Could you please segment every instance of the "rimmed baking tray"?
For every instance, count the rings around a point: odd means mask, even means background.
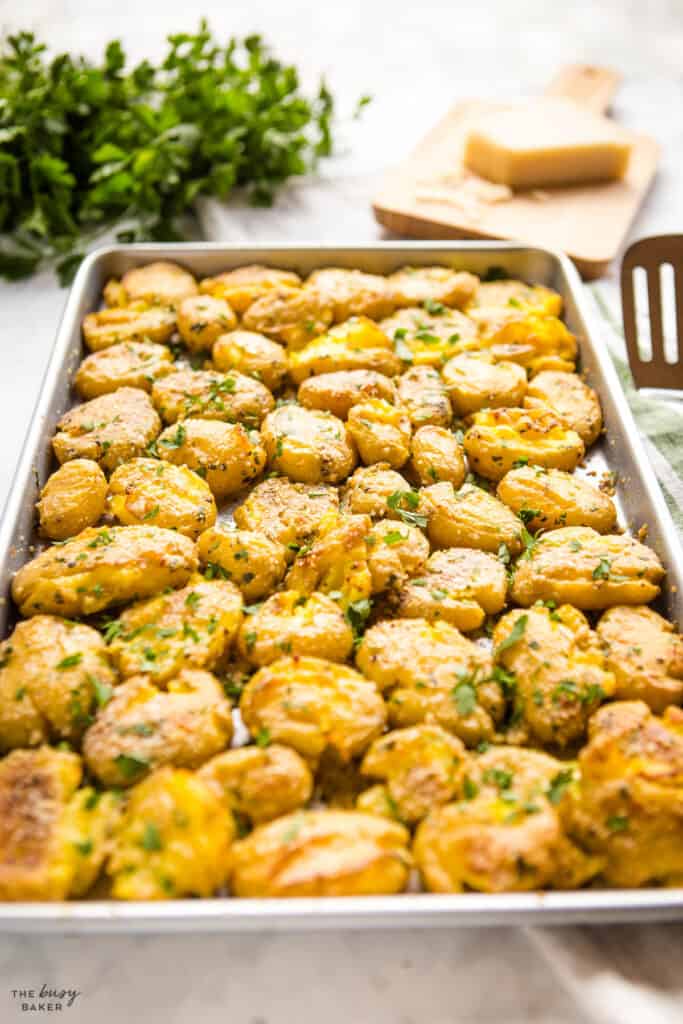
[[[57,420],[73,403],[70,380],[83,354],[80,327],[83,315],[98,307],[105,280],[155,259],[178,261],[200,277],[250,263],[265,263],[307,274],[318,267],[334,265],[387,274],[403,265],[444,264],[482,274],[496,266],[508,275],[552,287],[564,297],[566,322],[579,341],[582,369],[601,397],[607,436],[592,451],[585,470],[589,474],[615,473],[620,523],[635,531],[646,527],[648,544],[657,552],[669,572],[658,607],[672,619],[683,620],[683,549],[645,453],[617,376],[573,265],[565,256],[545,249],[495,242],[412,243],[392,242],[363,245],[261,245],[248,247],[206,243],[120,246],[98,250],[84,261],[72,288],[0,526],[0,635],[5,635],[16,617],[8,594],[12,575],[31,555],[35,538],[35,501],[53,466],[50,443]],[[48,903],[0,904],[0,928],[6,931],[86,932],[287,930],[292,929],[536,924],[683,919],[683,889],[648,888],[636,890],[583,890],[564,892],[447,895],[416,893],[374,897],[262,900],[224,898],[172,901],[156,904],[88,900],[54,904]]]

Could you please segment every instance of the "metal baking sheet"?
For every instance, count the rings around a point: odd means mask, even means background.
[[[482,274],[492,266],[501,267],[511,276],[555,288],[564,298],[566,323],[578,338],[582,369],[601,397],[607,436],[592,450],[586,472],[599,473],[608,469],[617,474],[617,500],[621,524],[635,531],[647,527],[647,540],[669,570],[658,607],[673,620],[683,621],[683,553],[678,535],[640,441],[637,429],[575,268],[565,256],[545,249],[493,242],[414,243],[392,242],[357,246],[283,245],[236,246],[208,244],[118,246],[99,250],[85,260],[72,288],[0,526],[0,635],[6,635],[16,618],[8,593],[13,573],[31,556],[35,539],[35,506],[40,488],[54,467],[49,444],[58,418],[72,405],[71,378],[83,355],[80,326],[83,315],[99,306],[103,283],[131,268],[162,258],[179,262],[200,277],[250,263],[265,263],[307,274],[318,267],[334,265],[386,274],[407,263],[414,265],[444,264]],[[683,919],[683,889],[648,888],[635,890],[600,889],[559,892],[448,895],[417,893],[372,897],[264,900],[223,898],[171,901],[155,904],[89,900],[60,903],[0,903],[0,927],[6,931],[67,933],[277,930],[329,928],[402,927],[592,923]]]

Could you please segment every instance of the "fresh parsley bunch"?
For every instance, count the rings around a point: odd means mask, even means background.
[[[292,176],[303,174],[331,152],[332,97],[323,83],[312,99],[301,92],[296,68],[276,61],[258,35],[220,45],[203,20],[197,33],[169,36],[167,54],[158,68],[145,61],[127,70],[125,54],[118,40],[108,44],[101,65],[65,53],[49,60],[42,45],[28,32],[9,37],[0,56],[0,275],[13,279],[31,274],[45,261],[56,260],[62,282],[69,281],[82,257],[84,245],[116,224],[120,241],[177,240],[181,235],[182,218],[198,195],[227,196],[234,187],[245,186],[253,204],[270,205],[277,186]]]

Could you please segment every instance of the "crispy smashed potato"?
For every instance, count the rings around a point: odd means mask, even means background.
[[[93,353],[82,362],[74,378],[74,385],[81,398],[91,399],[117,390],[122,387],[138,388],[151,393],[154,382],[174,371],[172,354],[166,346],[147,341],[120,343]]]
[[[462,345],[463,349],[481,349],[486,351],[497,361],[516,362],[532,374],[547,370],[571,372],[575,369],[578,348],[575,336],[567,329],[563,322],[553,316],[528,315],[521,318],[516,318],[480,336],[477,341]]]
[[[387,462],[394,470],[399,468],[409,459],[411,436],[411,421],[401,407],[393,405],[383,399],[369,399],[352,407],[348,414],[347,425],[350,434],[358,449],[362,461],[368,466],[378,462]]]
[[[19,622],[9,637],[0,646],[0,750],[34,746],[54,740],[78,741],[89,723],[92,710],[110,695],[117,678],[112,669],[103,639],[96,629],[51,615],[37,615],[30,619]]]
[[[240,702],[240,710],[245,723],[254,736],[291,746],[309,761],[314,762],[331,746],[344,762],[361,754],[382,731],[386,721],[386,707],[375,685],[350,667],[316,657],[295,657],[282,658],[259,670],[246,684]]]
[[[271,540],[286,547],[286,558],[291,561],[301,546],[307,545],[313,538],[324,516],[338,509],[339,499],[336,488],[322,484],[294,483],[284,477],[269,479],[257,484],[243,503],[234,510],[235,523],[242,529],[249,529],[261,532]]]
[[[467,307],[467,313],[478,318],[491,315],[496,316],[519,317],[521,313],[531,313],[542,315],[560,316],[562,311],[562,298],[557,292],[540,285],[529,285],[516,279],[508,279],[497,281],[481,281],[472,301]]]
[[[427,539],[418,527],[398,522],[389,518],[376,521],[367,537],[368,555],[368,565],[372,581],[372,593],[378,593],[400,585],[410,576],[415,575],[426,562],[430,551]]]
[[[400,310],[392,316],[380,321],[380,327],[394,343],[396,354],[405,364],[424,365],[440,368],[459,351],[459,347],[477,339],[477,325],[464,314],[444,306],[436,312],[428,312],[425,308],[413,307]]]
[[[98,712],[83,741],[83,755],[91,773],[107,787],[128,787],[161,766],[196,768],[227,747],[232,735],[232,722],[229,704],[217,679],[205,670],[184,668],[178,675],[168,680],[165,692],[157,688],[147,676],[134,676],[117,687],[109,701]]]
[[[108,282],[104,289],[105,300],[109,306],[126,306],[140,301],[150,305],[159,305],[174,308],[185,298],[197,294],[197,285],[194,276],[177,264],[167,261],[159,261],[126,271],[120,281],[112,280]]]
[[[240,422],[247,426],[257,427],[265,415],[273,409],[275,403],[271,392],[260,382],[239,372],[221,373],[212,370],[198,371],[183,368],[156,382],[152,390],[152,400],[165,424],[170,424],[190,418],[227,421],[231,423]]]
[[[424,267],[406,266],[388,276],[387,281],[396,305],[410,307],[423,304],[427,310],[437,311],[440,304],[461,308],[467,305],[475,295],[480,281],[475,275],[439,266]]]
[[[169,587],[183,586],[197,567],[197,556],[194,543],[189,539],[172,531],[150,526],[128,526],[107,528],[88,528],[62,545],[50,547],[35,557],[17,572],[12,583],[12,596],[23,616],[50,613],[70,617],[93,614],[110,606],[149,596]]]
[[[230,305],[223,299],[207,295],[195,295],[184,299],[180,304],[177,311],[177,324],[179,333],[190,352],[210,351],[218,338],[226,332],[231,331],[237,326],[237,319]]]
[[[449,481],[424,487],[420,493],[419,510],[426,518],[427,533],[432,544],[437,548],[470,547],[498,554],[503,546],[512,556],[522,551],[522,522],[500,501],[483,489],[472,484],[465,484],[457,491]]]
[[[93,459],[108,473],[129,459],[143,455],[149,444],[155,440],[161,428],[161,423],[148,395],[139,388],[122,387],[115,391],[93,399],[67,412],[59,421],[52,443],[54,452],[61,464],[74,459]]]
[[[143,674],[159,686],[186,667],[212,670],[223,666],[231,644],[242,622],[242,601],[240,593],[232,583],[224,580],[207,580],[197,576],[179,590],[128,606],[109,630],[113,637],[109,648],[112,659],[123,678]]]
[[[236,313],[243,314],[251,304],[272,290],[282,288],[298,288],[301,284],[301,279],[296,273],[258,265],[249,265],[232,270],[211,278],[205,278],[200,281],[199,289],[201,293],[225,299]]]
[[[503,360],[496,362],[489,352],[464,352],[448,361],[443,369],[443,381],[454,409],[458,416],[465,417],[486,408],[513,407],[521,404],[527,389],[527,377],[525,369],[517,363]]]
[[[235,832],[232,815],[211,786],[190,771],[165,767],[132,788],[107,867],[107,873],[112,877],[112,896],[122,900],[157,900],[193,896],[210,896],[226,882],[230,867],[230,848]]]
[[[260,474],[266,463],[266,454],[259,433],[244,426],[240,423],[225,423],[218,420],[200,419],[188,419],[167,428],[159,436],[156,447],[160,459],[173,464],[187,467],[206,482],[214,496],[220,501],[237,493]]]
[[[193,539],[215,522],[217,511],[213,495],[207,483],[195,472],[183,465],[177,465],[151,458],[138,458],[119,466],[111,476],[108,491],[108,510],[122,525],[141,525],[148,524],[177,531]]]
[[[0,761],[0,901],[62,900],[83,895],[94,883],[109,852],[111,839],[119,818],[119,799],[113,794],[101,794],[89,787],[79,789],[82,771],[80,758],[74,753],[43,747],[37,750],[15,750]]]
[[[311,797],[313,786],[312,774],[305,760],[290,747],[270,743],[267,747],[249,746],[227,751],[211,759],[198,771],[198,777],[212,786],[226,802],[235,816],[257,824],[277,818],[305,805]]]
[[[290,354],[289,361],[289,373],[296,384],[301,384],[307,377],[339,371],[364,369],[375,371],[389,377],[395,377],[401,371],[401,362],[394,350],[392,342],[383,330],[368,317],[353,317],[345,322],[330,329],[327,333],[308,342],[303,348]]]
[[[275,391],[280,388],[287,374],[287,355],[282,346],[261,334],[243,330],[233,330],[226,334],[222,334],[216,341],[212,349],[212,360],[218,371],[227,372],[234,370],[261,381],[269,390]]]
[[[415,429],[429,424],[447,428],[451,423],[453,415],[451,405],[441,376],[433,367],[426,365],[411,366],[398,380],[398,400],[408,414]]]
[[[323,334],[334,318],[332,302],[315,289],[308,288],[282,288],[271,290],[251,304],[244,314],[242,322],[245,329],[264,334],[294,351],[301,349],[313,338]]]
[[[601,702],[615,694],[615,679],[608,666],[598,638],[581,612],[568,605],[562,605],[555,610],[536,605],[527,611],[514,610],[500,618],[493,632],[494,649],[496,662],[512,675],[515,692],[515,728],[523,731],[531,742],[565,748],[584,738],[589,717]]]
[[[602,429],[602,413],[600,403],[595,390],[587,385],[577,374],[564,371],[545,370],[535,375],[528,386],[524,403],[526,408],[551,408],[580,436],[586,447],[592,445],[598,438]]]
[[[377,320],[392,313],[396,304],[390,282],[383,276],[365,273],[354,269],[326,268],[312,272],[306,281],[306,287],[315,289],[332,308],[334,323],[340,323],[354,316],[363,315]]]
[[[548,407],[527,410],[506,408],[482,411],[474,414],[472,424],[465,434],[463,443],[472,469],[488,479],[499,480],[509,471],[521,465],[529,464],[572,471],[583,457],[585,449],[581,437]]]
[[[371,522],[368,516],[342,516],[332,513],[322,520],[316,537],[306,549],[299,551],[285,581],[288,589],[309,595],[315,591],[326,594],[336,599],[344,610],[368,599],[372,591],[373,580],[368,563],[368,549],[366,541],[369,533]]]
[[[355,450],[347,428],[341,420],[329,413],[308,409],[292,404],[284,404],[265,417],[262,426],[262,436],[271,468],[287,476],[292,480],[304,483],[336,483],[346,478],[352,471],[356,462]]]
[[[615,527],[617,516],[615,505],[610,496],[590,484],[588,480],[558,469],[548,469],[537,466],[521,466],[509,471],[498,484],[496,494],[514,513],[522,518],[528,529],[532,532],[552,530],[561,527],[579,526],[590,527],[601,533],[608,533]]]
[[[353,647],[353,632],[340,607],[333,599],[322,593],[303,594],[292,589],[273,593],[252,615],[245,618],[238,640],[239,651],[246,660],[255,666],[265,666],[287,654],[298,656],[315,654],[332,661],[345,662]]]
[[[346,419],[352,406],[370,399],[382,399],[390,403],[395,403],[397,398],[396,389],[391,379],[382,374],[371,370],[361,369],[357,370],[344,370],[308,378],[299,386],[297,398],[300,404],[306,408],[327,411],[342,419]]]
[[[614,606],[603,614],[597,626],[597,634],[604,647],[608,667],[614,674],[616,682],[615,697],[620,700],[642,700],[657,714],[663,713],[670,704],[683,704],[683,638],[674,629],[673,625],[652,609],[642,606]]]
[[[347,481],[342,491],[341,510],[348,513],[368,515],[374,518],[393,517],[400,518],[397,509],[392,509],[388,502],[392,495],[400,495],[410,492],[410,486],[404,477],[390,467],[389,463],[382,462],[366,467],[359,467]]]
[[[199,539],[198,550],[200,561],[208,575],[229,580],[239,588],[245,600],[251,602],[264,598],[274,590],[283,579],[286,569],[285,547],[271,540],[262,532],[232,529],[227,524],[222,523],[205,531]]]
[[[602,535],[587,527],[566,527],[543,535],[517,566],[511,590],[513,600],[525,607],[538,600],[571,604],[583,610],[604,609],[616,604],[636,605],[651,602],[659,593],[659,583],[664,575],[664,570],[655,552],[627,535]]]
[[[466,477],[466,467],[462,448],[455,435],[444,427],[428,425],[418,428],[412,438],[410,467],[421,486],[427,486],[439,481],[446,481],[458,489]]]
[[[87,348],[92,352],[97,352],[112,346],[124,343],[165,343],[170,339],[175,329],[176,317],[172,310],[161,308],[143,308],[107,309],[85,315],[82,326],[83,335]]]
[[[342,896],[397,893],[405,887],[411,862],[407,847],[409,835],[404,827],[376,816],[353,811],[335,810],[297,811],[259,827],[248,837],[235,843],[233,850],[232,890],[237,897],[301,897]]]
[[[95,461],[87,459],[74,459],[65,463],[49,477],[41,492],[37,507],[42,532],[50,539],[60,541],[75,535],[85,528],[95,525],[104,513],[107,490],[107,481],[101,468]]]

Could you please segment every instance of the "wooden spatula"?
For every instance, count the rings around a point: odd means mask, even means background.
[[[630,366],[636,387],[669,390],[683,390],[683,235],[663,235],[642,239],[632,244],[625,253],[621,269],[621,286],[624,328]]]

